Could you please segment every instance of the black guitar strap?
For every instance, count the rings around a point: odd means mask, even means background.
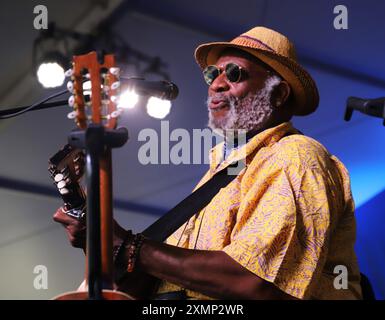
[[[212,178],[196,190],[161,217],[142,232],[144,236],[157,241],[163,242],[192,216],[200,211],[210,203],[210,202],[219,191],[222,188],[226,187],[230,182],[234,180],[237,175],[230,175],[227,170],[232,166],[238,165],[236,161],[235,163],[231,164],[215,174]]]

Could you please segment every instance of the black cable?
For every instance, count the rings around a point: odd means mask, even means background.
[[[68,92],[68,90],[64,90],[59,92],[58,92],[44,99],[25,108],[24,109],[14,113],[6,115],[0,116],[0,119],[7,119],[18,116],[22,114],[32,110],[36,108],[46,102],[52,99],[64,94]]]
[[[63,106],[67,106],[68,104],[68,99],[64,100],[59,100],[52,102],[47,102],[39,105],[34,108],[34,111],[39,110],[56,107]],[[29,107],[30,106],[22,106],[20,107],[14,107],[9,109],[5,109],[1,107],[0,108],[0,120],[2,116],[3,116],[16,113],[16,112],[21,111]]]

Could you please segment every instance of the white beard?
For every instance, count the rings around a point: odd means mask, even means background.
[[[264,88],[255,93],[250,93],[242,98],[236,98],[233,96],[228,97],[223,93],[218,93],[207,99],[207,107],[214,98],[227,101],[228,105],[230,109],[225,117],[218,119],[212,116],[212,112],[209,110],[209,121],[208,126],[213,130],[218,131],[222,130],[226,131],[237,130],[242,130],[249,131],[253,129],[257,130],[262,128],[270,118],[273,111],[273,107],[270,100],[273,89],[280,83],[281,79],[277,76],[272,76],[266,79]]]

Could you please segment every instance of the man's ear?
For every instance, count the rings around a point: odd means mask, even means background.
[[[284,105],[290,96],[291,90],[290,86],[287,81],[283,80],[282,80],[274,89],[271,96],[271,102],[273,106],[278,108]]]

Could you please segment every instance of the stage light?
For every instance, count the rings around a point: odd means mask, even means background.
[[[48,88],[52,88],[61,86],[64,82],[65,77],[64,74],[64,70],[62,66],[55,62],[49,62],[45,63],[42,63],[38,68],[37,72],[37,76],[38,80],[43,87]]]
[[[65,70],[66,60],[61,53],[57,52],[51,52],[45,55],[41,60],[40,58],[40,63],[37,67],[37,71],[36,72],[38,80],[41,85],[46,88],[53,88],[62,86],[64,82],[65,78]]]
[[[147,107],[147,112],[150,116],[158,119],[162,119],[166,117],[169,113],[171,109],[171,103],[169,100],[165,100],[158,98],[154,97],[150,97],[148,100]]]
[[[118,103],[117,108],[128,109],[134,108],[136,105],[139,99],[139,97],[137,93],[136,93],[132,90],[129,89],[123,92],[122,92],[118,99]]]

